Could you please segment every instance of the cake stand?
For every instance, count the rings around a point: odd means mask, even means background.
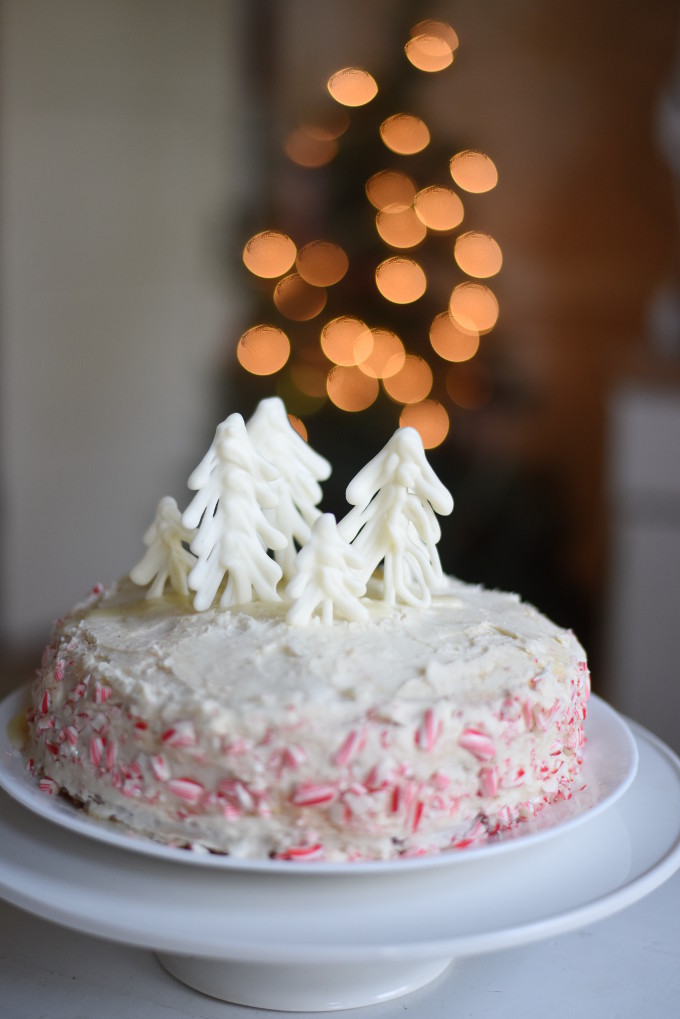
[[[654,890],[680,866],[680,761],[666,746],[640,727],[632,726],[640,762],[621,790],[576,820],[567,818],[554,829],[519,837],[489,849],[388,864],[338,865],[233,866],[191,854],[159,855],[78,832],[37,813],[5,793],[0,793],[0,894],[13,904],[61,924],[94,935],[154,950],[167,970],[187,984],[223,1000],[269,1009],[308,1011],[340,1009],[384,1001],[423,986],[461,957],[523,944],[571,930],[614,913]],[[616,715],[594,698],[589,737],[593,745],[605,719],[600,749],[607,749],[607,726]],[[609,744],[615,757],[626,743]]]

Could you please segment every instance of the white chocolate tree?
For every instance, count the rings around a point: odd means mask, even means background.
[[[298,553],[296,562],[297,572],[286,588],[286,595],[294,601],[287,614],[287,620],[294,625],[306,625],[317,608],[321,606],[321,622],[326,625],[332,625],[334,612],[349,620],[362,622],[368,620],[368,611],[359,599],[366,589],[366,584],[361,574],[363,562],[361,555],[346,542],[338,532],[333,514],[321,514],[313,525],[308,543]]]
[[[384,558],[383,599],[392,605],[397,601],[423,607],[430,604],[431,594],[441,582],[443,574],[436,546],[441,533],[435,514],[450,514],[453,508],[453,498],[427,462],[419,434],[414,428],[399,428],[379,454],[358,473],[347,488],[347,500],[354,507],[338,525],[341,535],[361,554],[367,579]]]
[[[191,542],[195,532],[183,524],[180,512],[175,499],[166,495],[159,501],[154,520],[144,535],[144,543],[148,548],[141,561],[131,570],[129,575],[133,582],[141,586],[150,585],[146,597],[150,599],[162,597],[167,580],[178,594],[188,595],[188,575],[196,561],[194,556],[184,547]]]
[[[222,608],[251,601],[255,594],[260,600],[279,601],[276,586],[282,575],[281,567],[267,554],[267,549],[284,549],[287,538],[266,519],[263,510],[275,508],[279,497],[273,485],[279,475],[277,469],[260,455],[251,444],[242,415],[234,413],[218,426],[213,442],[204,458],[190,476],[187,486],[197,492],[181,518],[185,526],[197,529],[190,548],[198,558],[188,578],[189,587],[195,591],[194,607],[200,611],[210,607],[225,576],[227,581],[219,603]]]
[[[331,465],[310,447],[291,425],[283,402],[277,397],[261,400],[246,426],[248,434],[256,450],[278,470],[280,476],[272,482],[278,496],[278,504],[265,510],[265,515],[271,524],[287,538],[286,548],[275,550],[275,558],[283,570],[284,577],[291,577],[295,570],[296,546],[304,546],[310,538],[311,526],[321,513],[317,507],[323,494],[319,483],[331,474]]]

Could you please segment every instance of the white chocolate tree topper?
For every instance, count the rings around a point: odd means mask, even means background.
[[[281,399],[262,400],[247,425],[237,412],[218,425],[212,445],[187,482],[196,493],[182,515],[171,496],[159,501],[155,520],[143,537],[148,551],[129,574],[135,584],[150,584],[147,598],[162,598],[167,582],[184,597],[194,591],[193,606],[200,612],[212,607],[220,589],[219,607],[225,608],[254,600],[281,601],[277,588],[283,576],[288,582],[284,596],[293,603],[286,618],[295,625],[307,624],[318,610],[328,625],[336,614],[352,621],[367,621],[366,587],[380,561],[384,563],[382,592],[385,603],[426,607],[444,578],[436,547],[441,531],[435,514],[450,514],[454,500],[428,464],[419,434],[412,428],[399,428],[381,451],[358,473],[347,488],[347,500],[353,507],[337,525],[334,516],[319,512],[320,482],[330,474],[330,464],[307,445],[292,427]]]
[[[366,576],[370,576],[384,558],[383,597],[390,605],[397,601],[426,608],[443,575],[436,545],[441,533],[435,513],[450,514],[453,508],[453,497],[439,480],[427,461],[419,434],[414,428],[399,428],[380,452],[357,474],[347,488],[347,500],[354,507],[338,525],[340,532],[362,554]]]
[[[150,584],[146,597],[150,599],[162,597],[168,579],[174,591],[185,596],[189,593],[187,577],[196,561],[194,556],[184,546],[190,543],[195,532],[183,525],[179,509],[174,497],[166,496],[159,501],[154,520],[144,535],[144,543],[148,548],[141,561],[130,571],[130,578],[140,586]]]
[[[198,611],[210,608],[225,576],[227,581],[219,603],[222,608],[251,601],[254,593],[260,600],[279,601],[276,586],[282,575],[281,567],[268,555],[267,549],[283,549],[286,544],[286,537],[266,519],[263,510],[274,508],[279,498],[272,483],[280,476],[277,469],[256,451],[248,436],[243,417],[235,412],[218,426],[212,445],[203,459],[189,477],[188,486],[197,492],[182,516],[184,526],[197,528],[191,547],[198,560],[188,577],[189,587],[196,592],[194,606]]]
[[[358,599],[365,593],[366,583],[361,574],[363,563],[361,555],[339,535],[334,515],[327,513],[319,516],[311,528],[311,534],[308,542],[297,555],[297,572],[286,588],[286,595],[294,602],[287,614],[287,620],[294,625],[306,625],[317,608],[321,606],[321,619],[324,624],[331,625],[335,611],[346,619],[362,622],[368,621],[368,610]]]
[[[267,520],[288,539],[285,548],[275,550],[274,557],[282,568],[284,577],[288,578],[294,575],[297,546],[302,547],[309,541],[312,523],[321,515],[317,507],[323,495],[319,481],[325,480],[331,474],[331,464],[311,448],[291,425],[283,402],[277,397],[261,400],[246,426],[248,434],[256,450],[279,471],[279,477],[272,482],[278,496],[278,504],[264,510]]]

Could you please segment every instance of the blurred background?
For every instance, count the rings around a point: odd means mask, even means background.
[[[97,583],[117,578],[141,558],[143,533],[162,494],[187,504],[186,477],[205,452],[217,423],[234,410],[248,415],[261,397],[279,394],[314,447],[334,462],[323,508],[343,515],[345,485],[402,422],[419,427],[434,467],[455,496],[454,516],[444,521],[440,551],[445,568],[465,579],[517,591],[581,638],[591,658],[595,690],[680,749],[680,681],[674,637],[680,618],[680,315],[676,181],[680,175],[679,5],[673,0],[642,5],[612,0],[452,0],[448,2],[276,0],[1,0],[0,221],[2,225],[0,341],[2,690],[31,677],[52,621]],[[360,67],[367,76],[333,75]]]

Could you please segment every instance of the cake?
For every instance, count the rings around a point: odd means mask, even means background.
[[[228,511],[233,541],[225,541],[214,491],[180,515],[173,500],[162,500],[139,568],[110,587],[98,587],[55,627],[33,690],[26,755],[45,792],[66,795],[95,817],[111,819],[138,834],[172,845],[254,859],[372,860],[460,849],[502,833],[578,788],[589,680],[585,653],[576,638],[514,595],[484,589],[442,575],[433,542],[439,531],[433,513],[450,511],[440,483],[428,469],[416,433],[403,428],[347,489],[354,508],[341,523],[294,500],[303,522],[287,507],[288,523],[297,528],[297,556],[280,555],[292,543],[276,507],[283,505],[281,467],[259,468],[260,498],[268,485],[280,486],[275,500],[265,494],[259,517]],[[232,414],[230,436],[239,435],[240,456],[226,455],[225,428],[189,482],[199,494],[227,462],[238,473],[253,451],[243,458],[243,421]],[[259,534],[250,570],[239,571],[249,521]],[[309,449],[305,460],[307,475],[325,470]],[[256,488],[237,475],[235,489],[251,497]],[[275,552],[262,557],[267,532]]]

